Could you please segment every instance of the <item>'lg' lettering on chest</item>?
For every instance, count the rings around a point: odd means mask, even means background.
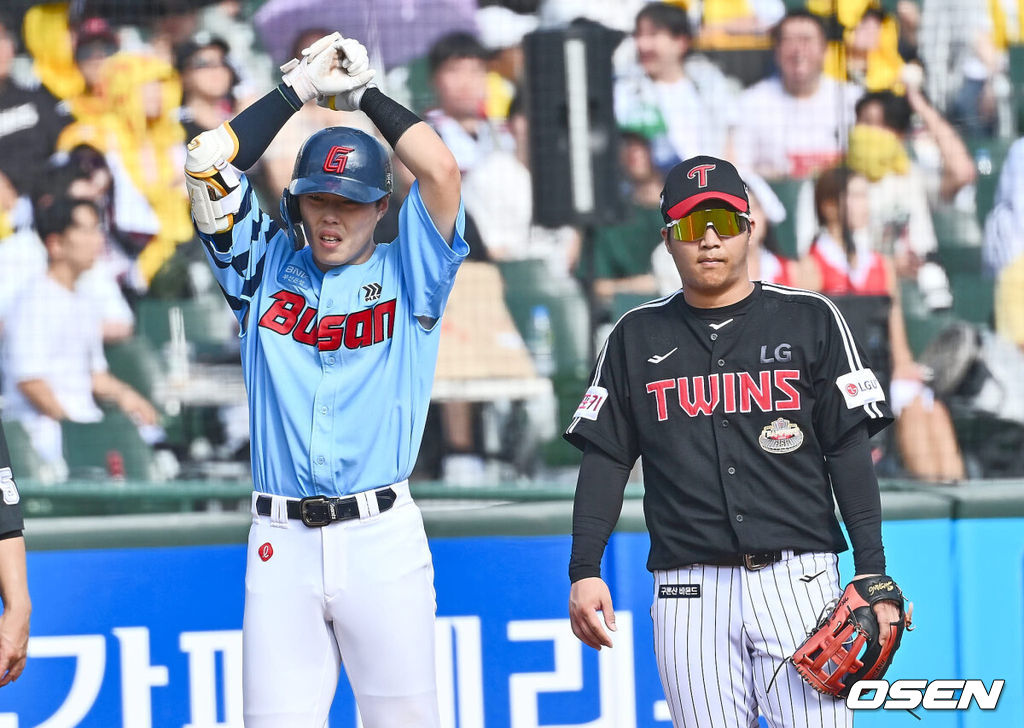
[[[706,376],[670,378],[646,383],[646,393],[654,395],[658,420],[665,421],[669,416],[670,391],[675,390],[680,409],[692,418],[701,415],[709,416],[721,405],[724,413],[751,412],[754,406],[764,412],[791,410],[799,410],[801,406],[801,396],[794,383],[800,380],[800,370],[764,370],[755,375],[745,372],[714,373]]]
[[[303,296],[290,291],[282,290],[270,296],[275,301],[260,319],[259,326],[285,336],[290,335],[297,342],[316,347],[322,351],[338,350],[343,344],[348,349],[358,349],[376,344],[392,337],[396,310],[396,299],[381,302],[370,308],[347,314],[329,315],[323,317],[317,322],[318,309],[307,306]]]

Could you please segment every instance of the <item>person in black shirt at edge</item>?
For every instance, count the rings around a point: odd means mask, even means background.
[[[13,477],[7,444],[0,424],[0,598],[3,604],[3,611],[0,615],[0,687],[16,680],[22,672],[26,662],[31,606],[27,583],[25,542],[23,536],[23,521],[19,503],[20,497]]]
[[[584,452],[574,502],[569,611],[574,634],[591,648],[611,647],[615,622],[611,594],[599,571],[603,552],[622,508],[624,487],[636,458],[643,457],[645,519],[652,539],[647,568],[654,573],[653,617],[656,659],[674,725],[751,726],[761,714],[771,726],[850,726],[853,716],[843,702],[815,692],[788,663],[772,682],[773,674],[798,647],[830,601],[841,594],[836,554],[848,548],[834,513],[833,491],[854,548],[855,579],[884,573],[880,497],[868,439],[893,421],[881,388],[838,309],[819,293],[748,280],[747,253],[752,226],[746,188],[734,166],[723,160],[700,155],[680,163],[668,173],[660,207],[666,225],[661,233],[682,280],[682,289],[629,311],[615,324],[598,358],[589,388],[563,437]],[[899,620],[896,602],[882,601],[873,606],[880,625]]]

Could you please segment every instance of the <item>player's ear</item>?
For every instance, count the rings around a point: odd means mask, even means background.
[[[668,234],[668,230],[665,226],[660,229],[660,234],[665,245],[667,250],[669,249]]]
[[[385,216],[389,207],[390,195],[390,193],[377,201],[377,223]]]

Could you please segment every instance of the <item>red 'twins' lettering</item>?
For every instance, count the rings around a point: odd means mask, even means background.
[[[764,370],[753,375],[746,372],[714,374],[706,376],[656,380],[646,384],[646,393],[654,395],[657,421],[666,421],[670,414],[668,392],[677,388],[677,399],[680,409],[690,417],[705,416],[713,414],[721,404],[724,413],[750,413],[755,406],[762,412],[789,410],[799,410],[801,406],[801,395],[795,384],[800,378],[800,370]]]

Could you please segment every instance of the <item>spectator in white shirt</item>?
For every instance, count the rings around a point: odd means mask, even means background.
[[[60,196],[46,198],[36,209],[37,229],[46,247],[48,262],[46,273],[33,280],[13,307],[5,323],[3,354],[5,419],[20,420],[42,460],[59,470],[63,467],[61,421],[94,422],[103,419],[94,397],[111,401],[139,425],[156,425],[157,413],[153,406],[132,388],[109,374],[103,352],[101,319],[92,300],[77,289],[76,282],[93,265],[104,246],[104,234],[98,210],[92,202]]]
[[[808,177],[837,163],[842,157],[853,120],[854,104],[863,92],[857,85],[838,82],[823,75],[826,47],[826,35],[821,19],[805,10],[790,10],[773,31],[776,63],[779,73],[752,86],[741,95],[734,122],[732,140],[736,166],[754,171],[767,179]]]
[[[508,125],[514,140],[514,151],[495,150],[484,156],[474,168],[464,176],[462,186],[463,201],[468,215],[477,221],[481,237],[490,260],[544,259],[553,275],[562,278],[568,277],[578,258],[580,243],[579,235],[573,227],[546,228],[533,224],[533,190],[528,147],[528,121],[521,94],[514,97],[509,112]]]
[[[426,121],[436,130],[455,157],[463,174],[470,170],[487,154],[496,150],[511,150],[514,145],[511,136],[501,125],[490,122],[486,117],[485,106],[487,91],[487,64],[488,52],[472,34],[459,31],[442,36],[429,50],[428,59],[431,81],[436,93],[438,107],[426,113]]]
[[[739,82],[732,82],[705,57],[689,54],[692,36],[687,14],[682,8],[660,2],[650,2],[637,13],[633,37],[639,66],[634,73],[624,75],[615,84],[615,112],[620,127],[650,138],[654,163],[664,173],[681,160],[700,154],[722,156],[726,155],[727,123],[740,88]]]

